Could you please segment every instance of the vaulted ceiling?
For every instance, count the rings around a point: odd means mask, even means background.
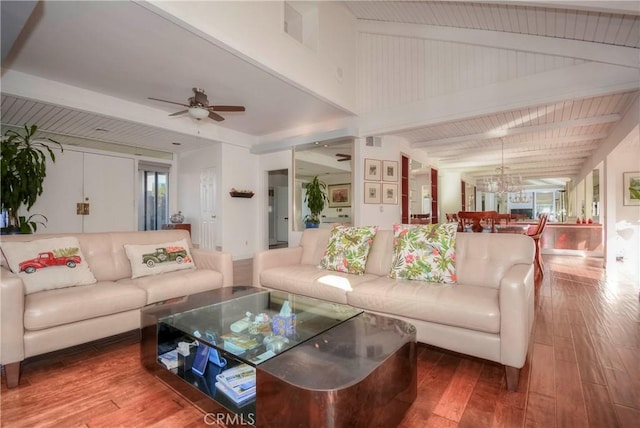
[[[638,96],[639,79],[634,86],[615,84],[597,91],[579,90],[548,103],[534,94],[508,109],[470,109],[463,115],[431,115],[431,120],[421,120],[420,113],[430,100],[458,99],[447,92],[448,75],[430,88],[422,87],[423,99],[415,99],[415,93],[385,95],[380,88],[380,101],[363,77],[358,97],[358,112],[349,111],[283,79],[264,67],[223,49],[176,24],[139,2],[40,2],[6,59],[3,54],[2,78],[10,83],[13,72],[29,78],[29,89],[19,94],[2,91],[2,128],[37,122],[49,135],[68,144],[88,145],[149,155],[196,149],[211,143],[199,133],[211,135],[211,124],[167,116],[181,107],[147,99],[153,97],[185,103],[193,87],[204,87],[214,104],[239,104],[247,106],[246,113],[226,113],[214,133],[235,136],[246,145],[260,144],[260,137],[310,123],[337,120],[358,120],[361,135],[395,135],[406,139],[439,167],[457,171],[467,178],[482,180],[500,165],[503,145],[505,164],[533,185],[562,181],[579,173],[583,165],[621,119]],[[592,63],[624,69],[638,75],[640,44],[640,8],[637,2],[512,2],[348,1],[343,3],[356,18],[361,33],[409,40],[411,49],[391,52],[409,56],[416,65],[413,74],[433,74],[433,70],[416,62],[437,42],[469,47],[464,55],[495,55],[495,63],[504,58],[504,78],[523,78],[561,67]],[[503,63],[482,66],[460,62],[447,44],[442,47],[442,72],[452,74],[459,70],[459,84],[473,90],[474,81],[486,88],[501,82],[495,72]],[[109,115],[110,102],[101,113],[64,104],[51,91],[52,80],[56,90],[82,98],[95,92],[118,101]],[[378,118],[405,107],[417,118],[377,128]],[[172,121],[173,129],[141,123],[138,118],[142,108],[157,115],[157,123]],[[2,1],[3,40],[11,27],[4,23],[13,2]],[[49,84],[49,95],[40,97],[39,87]],[[118,109],[124,101],[128,107],[125,118]],[[501,52],[514,53],[512,70],[509,56],[501,57]],[[474,76],[466,76],[466,68],[473,69]]]

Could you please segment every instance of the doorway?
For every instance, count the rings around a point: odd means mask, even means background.
[[[268,171],[268,213],[269,249],[277,248],[288,247],[289,225],[289,190],[288,185],[289,181],[287,168],[280,170],[276,170]]]

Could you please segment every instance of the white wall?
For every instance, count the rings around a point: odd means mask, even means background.
[[[354,174],[354,184],[352,188],[355,203],[361,208],[354,213],[354,224],[359,226],[372,225],[377,225],[383,229],[391,229],[394,223],[401,223],[401,187],[400,178],[398,181],[398,203],[394,205],[388,204],[364,204],[364,172],[364,159],[371,159],[398,161],[398,176],[400,176],[401,166],[401,153],[408,154],[412,152],[408,142],[404,139],[392,136],[383,136],[382,139],[381,147],[375,147],[365,146],[366,139],[356,139],[354,145],[355,152],[356,156],[353,165],[355,169]]]
[[[609,270],[615,266],[615,260],[620,248],[620,243],[617,230],[619,222],[628,222],[635,225],[640,219],[637,207],[624,206],[622,202],[622,173],[626,171],[640,171],[640,151],[638,147],[640,120],[640,97],[638,97],[625,113],[621,121],[617,123],[615,127],[606,139],[602,141],[594,153],[585,163],[568,194],[569,198],[572,191],[576,191],[575,186],[582,181],[596,168],[600,168],[600,204],[601,210],[600,221],[604,227],[604,238],[606,247],[605,261]],[[639,246],[631,240],[629,245],[635,245],[634,250]],[[637,229],[632,235],[638,237]]]
[[[640,172],[640,134],[637,126],[622,143],[608,155],[605,162],[606,186],[605,198],[606,208],[605,214],[606,238],[606,261],[608,269],[614,268],[616,257],[624,257],[624,270],[635,272],[635,278],[640,277],[640,206],[630,206],[624,205],[623,190],[623,172]]]
[[[216,202],[218,208],[217,219],[217,245],[224,251],[230,252],[234,260],[252,258],[256,251],[268,249],[268,170],[291,169],[292,157],[290,150],[259,156],[251,154],[247,148],[226,144],[214,144],[211,148],[180,154],[178,161],[179,171],[179,187],[180,191],[178,205],[187,219],[192,221],[192,240],[198,244],[200,213],[200,172],[206,168],[215,167],[218,175]],[[253,190],[255,194],[253,198],[233,198],[228,194],[231,188],[242,190]]]
[[[220,187],[222,214],[221,221],[222,250],[232,254],[234,260],[252,258],[262,239],[263,235],[258,233],[258,222],[255,217],[258,212],[266,213],[266,203],[259,206],[259,201],[263,202],[265,197],[269,197],[267,191],[261,190],[262,198],[233,198],[228,194],[232,187],[241,190],[251,190],[257,193],[258,185],[262,189],[269,184],[265,176],[259,177],[257,156],[250,153],[248,148],[240,147],[227,144],[222,144],[221,159]],[[268,221],[260,225],[264,234],[268,234]]]
[[[355,111],[356,95],[356,54],[357,38],[356,21],[346,7],[338,2],[316,2],[318,9],[318,47],[316,52],[301,44],[284,32],[284,3],[280,1],[227,1],[187,2],[169,1],[144,5],[161,13],[167,13],[181,25],[197,29],[218,43],[252,62],[273,70],[277,74],[348,110]]]

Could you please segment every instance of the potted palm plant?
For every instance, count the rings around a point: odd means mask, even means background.
[[[320,215],[323,210],[328,199],[326,194],[327,184],[319,180],[318,176],[316,176],[307,184],[304,202],[305,201],[311,213],[303,219],[307,228],[315,228],[319,227],[320,219]]]
[[[44,225],[45,217],[39,214],[33,214],[28,217],[19,215],[19,209],[24,205],[28,211],[43,192],[43,183],[46,176],[46,165],[48,157],[55,163],[55,154],[49,145],[41,140],[36,140],[35,136],[37,131],[37,125],[28,126],[24,125],[24,134],[13,130],[7,130],[2,137],[0,159],[1,180],[0,202],[2,211],[7,213],[8,224],[2,233],[31,233],[36,231],[38,224]],[[48,142],[54,143],[62,152],[62,145],[53,139],[47,138]]]

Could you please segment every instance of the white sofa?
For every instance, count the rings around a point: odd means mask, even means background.
[[[14,235],[1,237],[4,242],[27,241],[59,237],[76,237],[91,271],[97,280],[94,284],[40,291],[25,295],[25,290],[21,277],[9,271],[4,257],[0,271],[0,362],[4,367],[8,387],[14,387],[19,383],[20,363],[26,358],[65,348],[140,328],[140,308],[159,301],[233,285],[233,267],[231,254],[192,248],[189,233],[183,229],[162,231],[64,234]],[[145,245],[177,241],[187,239],[196,268],[165,273],[132,279],[131,265],[124,248],[125,244]]]
[[[533,241],[525,235],[488,233],[458,233],[456,239],[456,284],[435,284],[426,282],[392,279],[388,277],[393,255],[393,232],[389,230],[378,230],[369,253],[364,275],[359,276],[320,269],[319,264],[330,237],[331,229],[306,229],[301,239],[300,246],[264,251],[254,257],[253,278],[254,286],[266,287],[350,305],[370,312],[388,315],[411,322],[417,328],[417,341],[496,362],[505,365],[508,390],[517,390],[519,371],[525,363],[534,315],[534,273],[533,262],[535,251]]]

